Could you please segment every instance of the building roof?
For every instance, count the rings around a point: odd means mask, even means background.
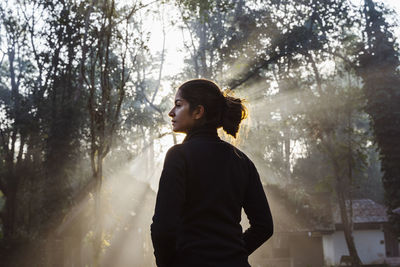
[[[287,188],[283,188],[273,185],[269,185],[265,188],[267,194],[274,222],[274,230],[276,233],[280,232],[284,233],[325,232],[332,232],[338,229],[337,227],[342,224],[339,207],[330,197],[325,194],[307,195],[300,201],[294,197],[293,189]],[[366,227],[366,225],[379,224],[388,222],[388,217],[386,213],[386,207],[377,203],[370,199],[358,199],[352,201],[353,213],[353,223],[356,223],[355,227]],[[347,205],[350,206],[350,201],[346,201]]]
[[[386,209],[384,206],[377,203],[370,199],[359,199],[352,201],[353,215],[353,223],[381,223],[388,222],[388,217],[386,213]],[[340,224],[342,223],[341,219],[340,212],[338,205],[335,205],[333,209],[333,219],[335,224]],[[346,201],[346,206],[349,207],[351,201]]]

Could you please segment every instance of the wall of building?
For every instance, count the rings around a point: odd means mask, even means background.
[[[385,257],[385,253],[384,234],[382,230],[355,230],[353,234],[358,254],[363,264],[383,263]],[[340,263],[340,259],[342,255],[349,255],[343,231],[337,231],[332,234],[323,236],[323,242],[324,260],[327,265],[337,265]]]
[[[334,239],[334,234],[329,234],[331,235],[323,235],[322,239],[323,251],[324,257],[324,261],[326,266],[330,266],[335,264],[335,260]]]

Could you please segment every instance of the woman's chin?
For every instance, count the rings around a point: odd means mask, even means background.
[[[176,127],[174,126],[173,128],[173,132],[178,133],[186,133],[188,132],[184,130]]]
[[[183,132],[181,131],[180,130],[180,129],[174,125],[173,126],[173,130],[172,128],[173,132],[178,133]]]

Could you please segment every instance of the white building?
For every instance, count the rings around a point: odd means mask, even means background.
[[[363,264],[382,264],[386,262],[386,258],[391,257],[399,256],[398,245],[398,241],[390,232],[387,224],[388,220],[385,207],[369,199],[352,200],[353,224],[353,237],[358,254]],[[332,220],[335,226],[335,230],[329,233],[323,234],[322,239],[325,265],[339,265],[342,256],[349,255],[344,235],[340,213],[338,207],[334,207]]]

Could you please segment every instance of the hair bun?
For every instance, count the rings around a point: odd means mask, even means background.
[[[242,104],[242,99],[233,97],[228,95],[225,95],[225,104],[224,109],[222,115],[222,126],[224,131],[236,138],[237,132],[238,132],[241,121],[247,117],[247,111],[246,107]]]

